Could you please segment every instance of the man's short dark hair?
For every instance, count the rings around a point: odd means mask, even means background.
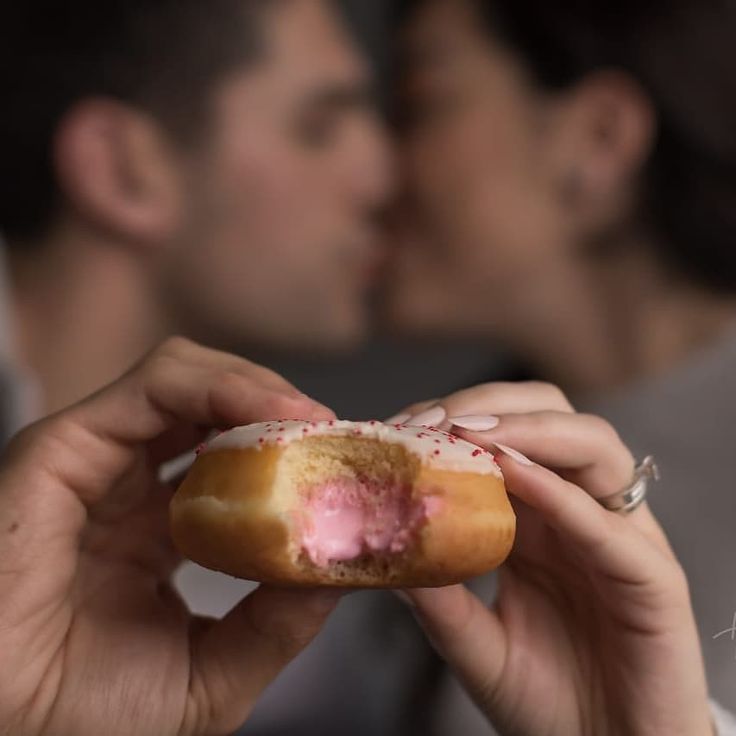
[[[209,110],[209,97],[216,84],[230,72],[259,58],[262,51],[256,17],[269,2],[265,0],[122,0],[113,3],[96,0],[33,1],[5,2],[0,10],[0,187],[0,230],[11,240],[27,240],[42,234],[51,223],[58,197],[52,158],[54,135],[65,113],[82,99],[102,96],[129,103],[153,115],[177,141],[191,142],[206,126]]]

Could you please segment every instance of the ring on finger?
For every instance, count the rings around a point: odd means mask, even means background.
[[[628,486],[616,493],[598,500],[600,504],[609,511],[621,514],[629,514],[639,507],[647,498],[649,481],[660,481],[659,469],[653,457],[648,455],[641,464],[636,467],[632,480]]]

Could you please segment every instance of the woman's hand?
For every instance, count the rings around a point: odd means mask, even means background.
[[[158,466],[200,442],[211,429],[277,418],[328,419],[334,416],[266,368],[177,339],[169,341],[118,382],[88,400],[24,431],[11,445],[0,467],[0,733],[27,736],[156,736],[230,733],[243,723],[261,691],[314,636],[337,601],[334,593],[286,591],[262,587],[219,622],[192,616],[169,584],[178,560],[169,540],[167,514],[171,490],[158,481]]]
[[[502,468],[518,517],[517,539],[512,554],[499,573],[499,594],[491,612],[464,587],[409,591],[418,618],[440,654],[449,662],[483,711],[503,734],[559,736],[596,735],[704,736],[711,733],[703,664],[685,577],[662,532],[645,504],[626,517],[606,510],[596,501],[624,489],[632,480],[635,465],[632,456],[611,427],[599,418],[575,414],[564,396],[552,386],[533,384],[490,384],[456,394],[443,401],[412,407],[408,414],[434,412],[434,419],[461,437],[493,451]]]

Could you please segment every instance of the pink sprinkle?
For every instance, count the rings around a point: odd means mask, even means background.
[[[472,455],[473,457],[477,457],[483,454],[483,451],[479,449],[473,451]]]
[[[375,426],[379,423],[376,420],[372,420],[369,422],[370,426]]]
[[[285,432],[285,428],[283,427],[282,427],[277,431],[280,433],[281,433]]]
[[[258,439],[259,444],[265,444],[265,439],[262,437]]]
[[[439,444],[441,444],[441,440],[437,439],[436,440],[435,438],[434,443]]]
[[[433,454],[436,456],[439,456],[441,454],[440,451],[441,450],[435,450]]]

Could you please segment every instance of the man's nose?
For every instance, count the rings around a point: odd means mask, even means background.
[[[398,186],[398,160],[397,151],[386,127],[377,122],[368,128],[361,150],[361,154],[356,161],[354,173],[357,189],[364,204],[372,208],[380,208],[390,202],[397,192]]]

